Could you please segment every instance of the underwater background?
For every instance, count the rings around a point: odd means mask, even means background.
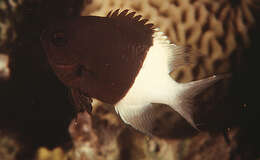
[[[220,160],[260,160],[259,100],[258,55],[260,51],[259,21],[260,1],[254,0],[117,0],[0,0],[0,160],[25,160],[29,159],[42,160],[97,160]],[[46,26],[63,17],[95,15],[100,16],[106,16],[110,10],[128,9],[146,18],[165,33],[174,44],[191,46],[195,50],[199,51],[204,56],[196,58],[195,64],[180,67],[173,71],[172,76],[176,81],[183,83],[207,77],[216,74],[232,72],[232,80],[218,84],[197,97],[198,119],[202,125],[200,133],[193,129],[181,116],[162,105],[158,105],[158,128],[155,137],[150,137],[139,132],[123,123],[115,112],[113,107],[94,100],[92,116],[86,113],[76,115],[74,106],[70,101],[69,91],[56,77],[50,67],[40,42],[40,35]],[[78,117],[78,126],[73,125],[75,116]]]

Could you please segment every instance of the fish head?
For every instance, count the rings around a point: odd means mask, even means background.
[[[145,21],[139,21],[141,17],[139,16],[134,17],[131,13],[122,12],[122,14],[112,14],[112,16],[103,17],[89,16],[74,17],[56,22],[56,23],[49,26],[43,33],[41,38],[42,44],[48,58],[49,63],[57,76],[67,87],[78,90],[79,92],[102,101],[109,104],[116,104],[127,92],[134,82],[135,78],[139,71],[145,58],[147,52],[152,44],[152,35],[153,31],[150,25],[145,25]]]
[[[98,85],[91,85],[92,82],[89,81],[93,79],[94,72],[96,72],[94,65],[96,61],[96,56],[93,56],[95,52],[91,52],[96,48],[91,41],[93,34],[91,31],[91,26],[89,30],[88,27],[87,18],[83,19],[87,22],[82,25],[80,19],[76,18],[71,18],[67,19],[60,20],[55,23],[50,25],[42,32],[41,39],[42,46],[45,51],[49,64],[55,74],[62,83],[67,87],[71,89],[71,93],[74,105],[80,110],[86,106],[91,106],[88,97],[90,97],[89,93],[93,93],[91,97],[95,96],[93,91],[89,90],[88,86],[92,86],[92,90]]]
[[[116,74],[119,67],[113,64],[120,62],[115,60],[118,55],[116,51],[119,50],[113,44],[120,46],[120,40],[114,41],[113,38],[117,35],[114,31],[113,26],[108,18],[91,16],[86,16],[84,17],[74,17],[57,21],[56,23],[52,24],[44,30],[41,36],[41,41],[43,48],[45,51],[50,65],[58,78],[64,85],[73,90],[77,90],[80,94],[74,94],[74,96],[87,95],[92,98],[96,98],[104,102],[112,104],[119,95],[118,89],[114,86],[116,77]],[[116,96],[109,96],[116,92]],[[81,98],[75,97],[73,99],[79,99]]]
[[[87,23],[88,19],[86,18],[84,19],[85,23],[81,24],[80,18],[67,18],[69,19],[64,19],[52,24],[43,31],[41,38],[42,45],[45,51],[50,65],[59,79],[68,87],[73,88],[79,88],[82,80],[83,72],[87,71],[92,72],[90,68],[95,68],[91,66],[97,61],[96,57],[93,51],[95,47],[91,41],[93,36],[91,29],[93,25]],[[83,76],[88,76],[87,74]]]

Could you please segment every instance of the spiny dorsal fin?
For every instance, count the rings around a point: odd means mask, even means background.
[[[124,22],[131,23],[137,25],[142,26],[147,29],[153,29],[153,26],[155,26],[151,23],[146,23],[150,20],[146,19],[142,19],[142,16],[140,15],[136,15],[135,17],[136,12],[130,12],[128,11],[130,10],[126,9],[121,12],[120,13],[120,9],[118,9],[114,11],[110,11],[107,15],[106,17],[123,22],[126,21]]]

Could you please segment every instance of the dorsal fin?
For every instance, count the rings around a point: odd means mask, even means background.
[[[142,28],[152,30],[154,26],[152,23],[146,23],[150,20],[146,19],[142,19],[142,16],[140,15],[136,15],[135,17],[136,12],[130,12],[128,11],[130,10],[126,9],[121,12],[120,13],[120,9],[118,9],[114,11],[110,11],[107,15],[106,17],[116,20],[120,21],[121,22],[126,22],[133,25],[138,25],[140,27],[144,27]]]
[[[154,31],[155,31],[153,36],[155,45],[163,45],[167,50],[166,49],[166,53],[168,56],[168,63],[169,73],[173,72],[172,71],[180,66],[185,65],[192,64],[196,61],[196,57],[198,57],[203,56],[197,52],[199,51],[192,50],[191,46],[185,45],[187,46],[182,46],[176,45],[171,43],[167,36],[157,28],[155,28]]]

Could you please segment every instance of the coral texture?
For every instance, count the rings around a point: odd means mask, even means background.
[[[231,143],[229,145],[221,134],[211,135],[205,131],[198,134],[193,134],[193,136],[188,138],[174,139],[167,139],[156,137],[150,137],[140,133],[128,127],[125,127],[111,109],[110,106],[97,102],[97,103],[92,116],[88,115],[88,113],[79,113],[77,117],[71,122],[69,130],[73,139],[74,147],[72,154],[74,159],[85,160],[97,159],[98,160],[133,159],[152,160],[165,159],[169,160],[184,159],[194,160],[207,158],[212,160],[223,159],[227,160],[231,158],[233,150],[237,145],[235,138],[239,129],[233,129],[228,131],[229,139]],[[60,157],[64,157],[64,154],[60,154]]]
[[[197,59],[196,63],[189,66],[183,66],[174,71],[172,75],[177,81],[184,82],[201,78],[217,73],[232,71],[237,67],[237,63],[232,63],[242,55],[254,53],[243,52],[245,48],[249,47],[252,41],[250,34],[257,21],[252,8],[257,8],[255,0],[220,0],[216,1],[204,0],[91,0],[80,1],[66,0],[23,0],[0,0],[0,53],[4,53],[4,59],[0,57],[0,75],[3,73],[1,69],[7,66],[6,55],[7,53],[13,70],[11,78],[5,83],[0,83],[0,95],[1,103],[0,120],[1,130],[9,129],[19,135],[22,145],[12,136],[0,133],[0,159],[13,160],[20,151],[25,153],[19,155],[20,159],[32,159],[32,155],[39,160],[86,160],[90,159],[105,160],[130,160],[134,159],[151,160],[190,160],[209,159],[238,160],[259,159],[259,132],[257,128],[259,120],[259,107],[253,107],[251,100],[258,99],[252,91],[244,93],[249,97],[247,103],[237,105],[239,109],[243,109],[244,115],[250,119],[243,119],[239,128],[228,129],[229,140],[223,136],[221,132],[206,131],[196,132],[176,113],[164,106],[157,106],[165,108],[165,112],[158,112],[158,128],[155,137],[150,137],[137,131],[123,123],[116,114],[113,107],[94,100],[92,116],[85,113],[79,113],[75,119],[71,121],[75,108],[69,103],[68,92],[65,87],[55,76],[51,70],[46,59],[40,43],[40,35],[44,27],[53,22],[58,17],[70,15],[78,15],[83,7],[81,15],[94,15],[105,16],[109,11],[117,9],[129,9],[136,12],[149,20],[167,34],[172,42],[181,45],[190,45],[195,50],[201,53],[203,57]],[[224,117],[228,114],[231,119],[236,120],[235,111],[229,108],[229,101],[222,101],[224,106],[218,105],[226,109],[214,115],[218,118],[217,123],[222,123],[228,127]],[[252,80],[237,87],[240,92],[244,88],[254,88],[257,83],[254,72]],[[219,95],[226,96],[225,92],[220,92]],[[207,114],[206,108],[200,109]],[[217,95],[212,98],[218,100]],[[241,99],[232,99],[239,102]],[[219,127],[212,125],[214,129]]]
[[[40,147],[36,155],[36,159],[39,160],[71,160],[69,159],[73,158],[72,152],[64,152],[62,148],[58,147],[53,149],[54,150],[50,150],[46,148],[42,147],[41,149]]]
[[[197,62],[189,66],[183,66],[174,71],[172,75],[177,81],[184,82],[202,78],[210,75],[225,72],[236,71],[234,68],[238,67],[236,62],[244,52],[244,49],[250,47],[250,33],[255,25],[256,21],[252,13],[253,1],[242,0],[237,2],[220,0],[221,1],[197,0],[168,0],[164,1],[156,0],[148,0],[138,1],[139,0],[126,1],[120,0],[116,1],[110,0],[104,1],[100,0],[96,0],[91,3],[82,11],[82,15],[90,15],[105,16],[110,11],[120,8],[121,10],[128,9],[136,11],[139,14],[148,19],[168,35],[172,42],[179,45],[190,45],[195,51],[200,52],[203,56],[197,58]],[[244,132],[236,128],[228,131],[228,138],[219,133],[210,134],[206,132],[197,133],[188,126],[182,118],[172,111],[167,111],[163,112],[158,112],[158,137],[148,137],[135,131],[131,128],[122,128],[121,125],[117,127],[118,134],[114,134],[109,131],[104,132],[108,135],[115,137],[111,142],[116,148],[110,151],[110,155],[115,155],[114,159],[185,159],[189,160],[204,159],[224,159],[245,158],[245,151],[238,152],[238,148],[241,148],[240,139]],[[232,119],[236,119],[235,111],[230,108],[231,102],[224,100],[221,106],[226,109],[216,114],[218,123],[228,123],[224,117],[233,112]],[[94,111],[92,121],[94,130],[91,130],[97,135],[103,127],[97,115]],[[97,110],[106,110],[112,106],[98,103],[94,103],[93,107]],[[101,159],[109,159],[104,153],[99,155]],[[110,123],[115,120],[110,118],[106,122],[109,129]],[[102,142],[103,135],[98,136],[98,143]],[[103,115],[111,115],[116,114],[105,111]],[[107,148],[107,143],[102,143],[101,148]],[[211,99],[219,100],[214,93]],[[219,95],[226,96],[222,89]],[[238,102],[235,107],[240,110],[240,105]],[[202,110],[206,113],[206,108],[202,108]],[[80,144],[90,143],[86,141]],[[166,128],[167,134],[163,133]],[[218,85],[218,89],[223,88]]]
[[[3,160],[16,160],[16,156],[19,152],[21,150],[21,146],[18,142],[17,137],[12,134],[13,133],[4,132],[0,131],[0,159]]]
[[[10,74],[10,69],[8,65],[9,65],[9,56],[5,54],[1,54],[0,52],[0,81],[3,80],[7,80],[9,78]]]
[[[120,7],[121,11],[125,9],[134,10],[144,18],[148,19],[163,31],[170,39],[174,43],[178,45],[190,45],[195,52],[201,53],[193,55],[201,55],[194,58],[193,63],[189,65],[184,65],[177,68],[171,73],[172,77],[179,82],[185,82],[204,78],[214,74],[218,74],[230,72],[236,74],[241,73],[240,68],[243,68],[243,56],[246,54],[245,51],[250,45],[250,36],[256,24],[256,21],[253,13],[253,9],[256,1],[251,0],[229,1],[221,0],[217,1],[203,0],[167,0],[163,1],[157,0],[145,0],[141,1],[137,0],[127,1],[119,0],[115,1],[111,0],[104,1],[100,0],[95,0],[82,11],[81,15],[92,15],[105,16],[109,11],[119,9]],[[197,97],[198,101],[198,117],[204,117],[199,120],[203,123],[207,120],[212,118],[213,123],[224,123],[228,118],[229,113],[234,113],[239,112],[241,105],[239,101],[235,102],[230,98],[223,99],[223,97],[228,97],[231,82],[230,79],[210,88],[205,92]],[[223,117],[215,116],[223,113]],[[215,113],[215,115],[209,114],[210,113]]]
[[[255,25],[255,20],[250,9],[252,6],[252,1],[248,0],[241,0],[237,2],[221,0],[217,1],[203,0],[167,0],[163,1],[157,0],[133,0],[129,1],[119,0],[115,1],[111,0],[104,1],[100,0],[95,0],[83,10],[82,15],[92,15],[105,16],[110,10],[121,9],[130,9],[135,11],[139,14],[143,15],[144,18],[148,19],[163,31],[170,39],[173,43],[181,45],[190,45],[194,49],[205,55],[204,60],[199,60],[195,65],[181,67],[174,71],[173,76],[179,81],[188,81],[201,78],[216,73],[227,72],[231,69],[230,62],[233,54],[237,54],[237,51],[242,48],[248,47],[250,43],[249,32],[253,25]]]
[[[21,15],[18,14],[18,9],[22,2],[21,0],[15,1],[17,0],[10,0],[4,1],[6,0],[1,0],[0,3],[0,51],[5,51],[8,49],[10,49],[8,45],[15,40],[17,36],[16,34],[15,25],[17,21],[21,18]]]

